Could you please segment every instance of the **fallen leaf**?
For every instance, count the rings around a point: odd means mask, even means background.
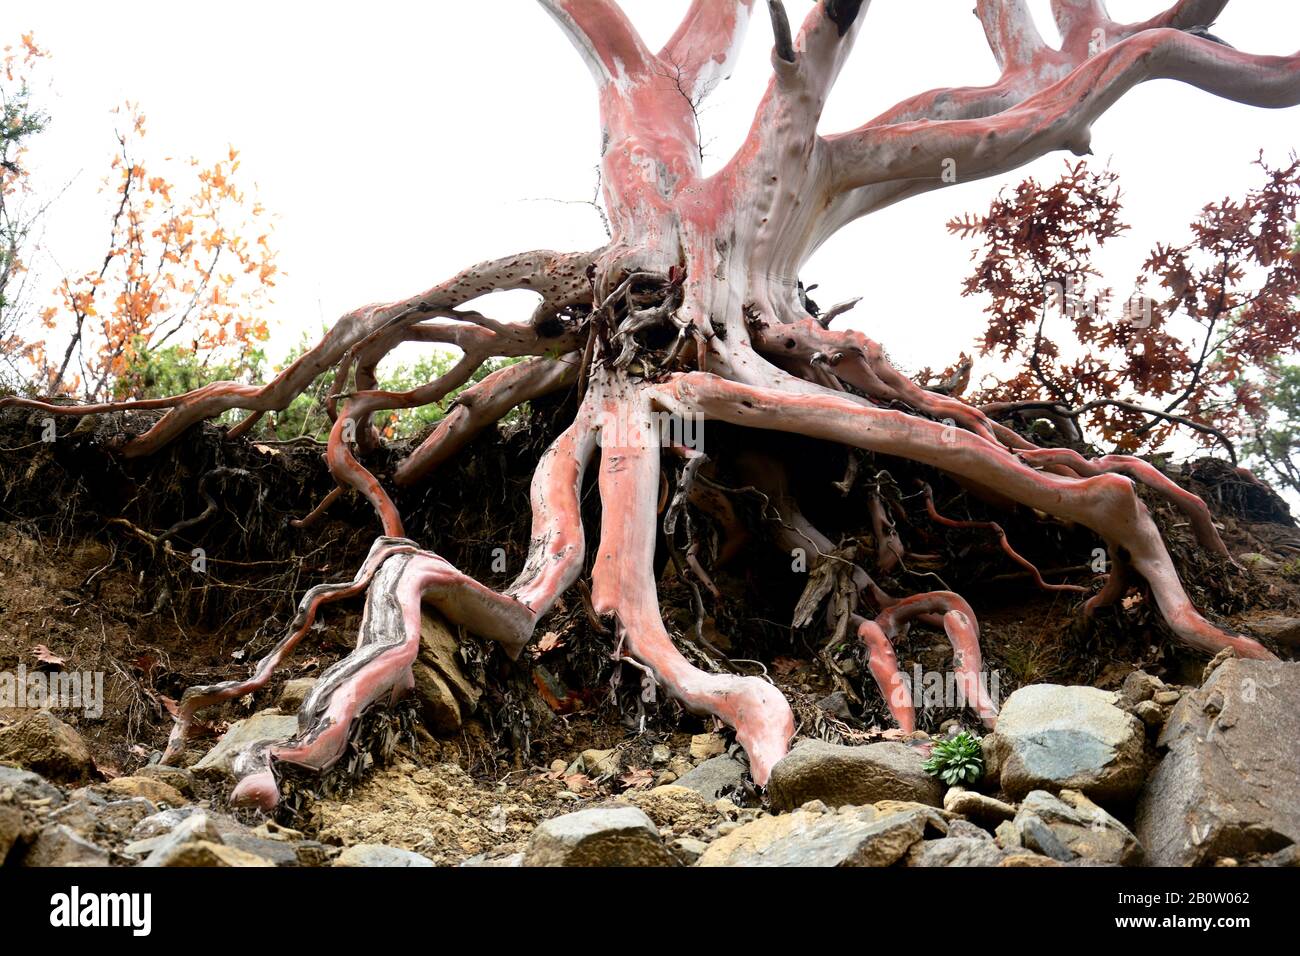
[[[45,644],[38,644],[31,649],[35,657],[39,662],[56,666],[65,664],[65,658],[55,655]]]
[[[646,768],[632,768],[620,778],[626,789],[643,789],[652,785],[654,777],[653,770]]]

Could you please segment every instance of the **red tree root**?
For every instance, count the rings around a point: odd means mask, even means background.
[[[1013,560],[1027,571],[1040,589],[1048,591],[1059,591],[1079,593],[1087,593],[1088,589],[1079,585],[1057,584],[1049,584],[1043,578],[1039,570],[1034,564],[1014,550],[1010,544],[1003,528],[997,522],[952,519],[941,515],[934,506],[932,491],[928,484],[922,483],[923,493],[928,514],[936,523],[955,528],[983,528],[991,530],[998,536],[1000,547]]]
[[[798,433],[914,460],[995,488],[1020,503],[1091,527],[1113,548],[1125,548],[1135,569],[1147,580],[1164,617],[1175,634],[1187,644],[1210,653],[1232,646],[1242,657],[1273,658],[1264,647],[1247,636],[1226,634],[1199,615],[1184,591],[1158,531],[1127,477],[1108,473],[1076,480],[1033,470],[995,445],[969,432],[946,430],[943,425],[899,412],[865,406],[833,393],[809,394],[737,384],[708,373],[681,374],[653,391],[662,406],[679,414],[695,413],[735,424]]]

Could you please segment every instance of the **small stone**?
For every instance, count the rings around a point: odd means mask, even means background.
[[[653,821],[640,809],[630,806],[594,808],[550,819],[537,827],[525,852],[524,866],[674,866],[678,861],[663,844]]]
[[[1152,698],[1157,705],[1167,706],[1175,704],[1180,700],[1182,695],[1180,691],[1171,690],[1158,693]]]
[[[310,678],[298,678],[286,682],[281,689],[277,702],[279,709],[286,714],[298,712],[316,685],[318,679]]]
[[[378,844],[359,844],[346,848],[336,859],[333,865],[337,867],[382,867],[386,868],[415,867],[431,867],[435,865],[430,859],[412,851]]]
[[[722,755],[704,761],[698,766],[679,776],[675,784],[697,791],[707,799],[713,800],[724,794],[733,792],[742,788],[747,771],[745,766],[730,756]]]
[[[137,843],[127,847],[126,852],[131,855],[140,855],[142,851],[149,853],[142,865],[146,867],[154,867],[167,865],[163,862],[171,858],[176,848],[188,843],[200,842],[223,843],[223,838],[215,823],[207,813],[200,811],[184,818],[169,832],[152,838],[147,846]]]
[[[853,715],[848,699],[843,691],[836,691],[816,701],[816,706],[825,713],[843,720],[851,719]]]
[[[942,785],[924,770],[925,758],[915,749],[894,741],[855,746],[836,745],[817,740],[805,740],[796,745],[772,770],[768,788],[774,807],[790,810],[814,799],[820,799],[829,806],[863,805],[889,799],[910,801],[939,807],[942,800]]]
[[[1066,789],[1057,796],[1044,791],[1034,791],[1027,795],[1016,818],[1017,825],[1024,818],[1031,818],[1046,825],[1061,847],[1073,857],[1078,857],[1091,862],[1110,865],[1135,865],[1140,862],[1141,848],[1135,836],[1120,822],[1081,793]],[[1029,839],[1029,831],[1023,827],[1025,845],[1035,848],[1056,859],[1066,859],[1044,846],[1035,846],[1035,840]]]
[[[562,774],[566,773],[568,765],[565,761],[557,759],[550,764],[550,771],[555,774]]]
[[[681,837],[672,841],[669,845],[669,849],[683,865],[694,865],[708,848],[708,844],[700,840],[687,837]]]
[[[56,807],[64,803],[65,798],[62,792],[37,773],[0,764],[0,802],[15,803],[30,806]]]
[[[143,798],[157,805],[169,807],[180,806],[186,802],[185,797],[175,788],[159,780],[141,776],[117,777],[107,783],[106,789],[123,796]]]
[[[914,845],[907,855],[906,864],[911,867],[988,867],[1000,865],[1006,853],[991,840],[965,837],[946,837],[937,840],[923,841]]]
[[[223,778],[234,779],[230,763],[238,754],[255,743],[265,741],[283,742],[299,733],[297,715],[283,715],[278,713],[264,712],[232,724],[220,741],[200,760],[189,769],[197,776],[219,779]]]
[[[28,867],[102,867],[110,865],[110,857],[107,851],[89,841],[66,825],[58,824],[43,828],[21,862]]]
[[[1158,678],[1141,670],[1130,672],[1125,678],[1120,691],[1121,696],[1131,704],[1136,705],[1141,702],[1150,700],[1154,695],[1165,689],[1163,682]]]
[[[659,766],[668,764],[672,757],[672,751],[667,745],[661,744],[657,744],[652,748],[651,757],[651,761],[652,765]]]
[[[943,802],[944,809],[980,824],[995,827],[1003,821],[1013,819],[1016,813],[1015,807],[1000,800],[959,787],[951,787],[945,795]]]
[[[89,750],[77,731],[48,711],[42,710],[24,717],[13,724],[0,730],[0,759],[9,760],[26,769],[59,781],[76,782],[83,780],[94,772],[94,763]]]
[[[697,761],[703,761],[726,752],[726,741],[718,734],[709,733],[705,734],[694,735],[691,739],[689,751],[692,758]]]
[[[1262,571],[1274,571],[1279,567],[1278,563],[1272,559],[1260,553],[1248,552],[1237,555],[1239,562],[1244,566],[1253,570]]]
[[[882,818],[873,806],[845,807],[834,814],[816,814],[798,810],[782,815],[761,817],[719,838],[711,844],[698,861],[699,866],[808,867],[889,866],[901,859],[913,845],[923,839],[927,821],[921,813],[895,813]]]
[[[133,776],[144,777],[160,781],[175,789],[184,796],[192,796],[194,791],[194,776],[189,770],[177,767],[158,764],[150,764],[139,769]]]
[[[28,834],[28,826],[22,813],[15,807],[0,804],[0,865],[3,865],[7,857],[15,845],[26,841]]]
[[[682,786],[661,786],[645,791],[628,793],[624,796],[630,803],[643,811],[658,827],[672,827],[680,833],[706,827],[716,820],[717,812],[699,792]]]
[[[430,731],[439,736],[451,736],[459,733],[462,726],[462,717],[460,705],[450,685],[441,674],[422,660],[417,660],[411,664],[414,683],[414,695],[419,705],[422,719]]]
[[[1074,854],[1064,846],[1047,825],[1034,814],[1021,812],[1017,818],[1016,825],[1020,828],[1021,840],[1025,847],[1062,862],[1067,862],[1074,859]]]
[[[153,857],[143,865],[157,867],[271,867],[275,865],[272,861],[235,847],[207,841],[199,840],[169,847],[157,856]]]
[[[617,751],[613,749],[590,749],[582,752],[580,756],[580,763],[583,772],[593,779],[613,776],[619,772],[620,766]]]
[[[1152,700],[1147,700],[1139,703],[1134,707],[1134,712],[1145,725],[1150,728],[1159,728],[1163,725],[1166,714],[1165,709],[1159,704]]]

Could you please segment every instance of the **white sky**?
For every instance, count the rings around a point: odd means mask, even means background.
[[[29,158],[45,187],[73,181],[46,226],[47,247],[69,271],[88,269],[103,249],[107,198],[96,193],[114,147],[112,108],[130,98],[150,117],[146,154],[216,159],[233,143],[267,208],[277,214],[281,275],[272,312],[272,354],[281,354],[306,330],[364,303],[411,295],[475,261],[531,248],[594,249],[605,235],[592,208],[577,203],[593,195],[599,136],[594,90],[587,69],[548,16],[531,0],[484,2],[248,2],[189,4],[151,0],[5,0],[0,45],[31,29],[52,54],[47,104],[54,121]],[[1054,179],[1065,162],[1060,153],[1001,179],[956,185],[862,219],[831,241],[804,270],[823,305],[862,294],[868,298],[845,322],[872,331],[904,368],[944,367],[983,330],[982,302],[958,296],[972,247],[943,229],[952,215],[986,208],[996,190],[1031,174]],[[1295,148],[1298,111],[1254,111],[1166,81],[1140,86],[1094,126],[1093,149],[1122,176],[1131,233],[1100,261],[1122,294],[1155,240],[1179,240],[1201,206],[1259,182],[1251,163],[1260,149],[1276,164]],[[997,74],[969,0],[875,0],[854,55],[825,111],[824,131],[853,127],[901,99],[931,87],[989,82]],[[710,166],[719,166],[741,141],[769,72],[770,30],[761,0],[736,74],[715,93],[702,115]],[[1300,2],[1234,0],[1214,31],[1250,52],[1286,54],[1300,48]],[[687,0],[624,0],[624,7],[654,49],[673,31]],[[1109,0],[1115,20],[1152,16],[1173,0]],[[496,313],[504,319],[525,315],[532,299],[521,292],[505,297]],[[1046,38],[1056,39],[1045,0],[1031,0]],[[796,24],[812,0],[786,0]]]

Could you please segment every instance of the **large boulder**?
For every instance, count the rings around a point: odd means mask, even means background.
[[[1137,809],[1136,830],[1151,863],[1159,865],[1200,865],[1224,856],[1233,858],[1274,851],[1300,841],[1300,663],[1230,659],[1219,665],[1202,687],[1184,696],[1175,707],[1157,743],[1168,751],[1150,778]]]
[[[232,724],[226,733],[214,748],[189,769],[194,775],[209,778],[233,778],[232,762],[239,753],[252,744],[262,741],[282,742],[298,734],[298,719],[296,715],[288,715],[272,712],[263,712]]]
[[[678,861],[664,845],[652,820],[640,809],[630,806],[592,808],[550,819],[536,827],[522,861],[524,866],[586,866],[609,867],[672,866]]]
[[[48,711],[37,711],[0,730],[0,759],[7,760],[52,779],[67,782],[80,782],[94,772],[94,763],[89,750],[78,732]]]
[[[1103,803],[1126,804],[1135,798],[1143,782],[1148,766],[1145,731],[1142,722],[1119,706],[1119,695],[1092,687],[1037,684],[1020,688],[1007,699],[998,719],[995,733],[985,738],[984,749],[989,774],[998,776],[1003,790],[1015,800],[1034,790],[1075,790]]]
[[[856,746],[837,745],[818,740],[804,740],[774,766],[769,782],[769,791],[774,808],[791,810],[817,799],[831,807],[871,804],[883,800],[899,800],[940,806],[944,790],[939,781],[924,770],[925,757],[916,750],[900,742],[885,742]]]
[[[760,817],[715,840],[697,861],[699,866],[790,867],[882,867],[894,864],[923,839],[932,818],[921,807],[885,814],[874,806],[843,806],[837,811],[802,809],[787,814]]]

